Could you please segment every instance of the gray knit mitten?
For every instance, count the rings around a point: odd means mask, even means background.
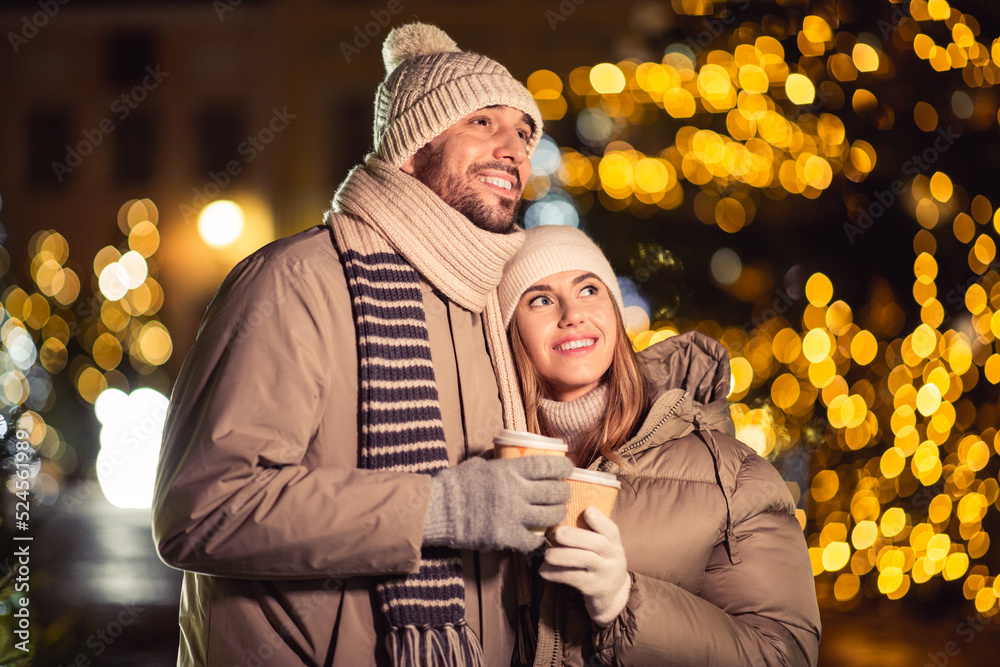
[[[432,483],[432,492],[424,525],[423,544],[482,550],[516,549],[525,553],[543,544],[544,536],[533,533],[529,528],[552,527],[564,518],[571,489],[565,479],[571,474],[573,466],[568,458],[559,456],[533,456],[510,459],[487,460],[474,458],[435,474]]]

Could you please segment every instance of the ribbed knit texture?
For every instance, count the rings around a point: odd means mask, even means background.
[[[604,383],[583,396],[571,401],[561,402],[543,398],[539,402],[539,410],[544,414],[548,424],[568,445],[571,453],[581,441],[581,435],[598,421],[605,412],[608,398],[608,385]]]
[[[543,123],[537,104],[528,90],[501,65],[488,57],[469,52],[455,51],[419,56],[405,60],[388,74],[378,88],[375,100],[373,133],[375,151],[391,165],[398,167],[423,146],[466,115],[488,106],[504,105],[523,111],[534,121],[535,129],[528,141],[527,152],[531,156],[541,138]],[[394,37],[390,32],[387,43]]]
[[[495,364],[506,359],[508,370],[497,375],[503,394],[517,394],[513,363],[500,322],[495,285],[504,262],[520,244],[523,234],[498,235],[482,231],[415,179],[371,156],[366,165],[351,172],[334,199],[334,209],[351,215],[329,215],[351,295],[358,342],[359,376],[360,468],[435,474],[449,464],[420,284],[421,274],[445,295],[474,312],[485,312],[484,328]],[[416,574],[385,578],[375,586],[381,608],[390,625],[386,647],[395,665],[477,667],[483,665],[482,644],[465,622],[464,581],[460,552],[446,547],[424,547]],[[505,420],[518,418],[509,413],[518,402],[504,398]],[[516,413],[524,424],[523,408]]]
[[[510,323],[517,304],[526,290],[548,276],[567,271],[585,271],[594,273],[607,287],[624,321],[626,321],[623,298],[614,271],[600,248],[582,231],[573,227],[557,225],[543,225],[528,230],[525,242],[508,262],[498,291],[505,328]]]

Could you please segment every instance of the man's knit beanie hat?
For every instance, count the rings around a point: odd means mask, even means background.
[[[411,23],[392,29],[383,45],[383,58],[387,74],[377,90],[374,113],[374,146],[376,154],[397,168],[426,144],[466,115],[487,106],[504,105],[520,110],[534,120],[534,130],[528,142],[527,153],[530,158],[542,135],[542,119],[537,104],[528,90],[501,65],[488,57],[459,49],[454,41],[441,29],[429,24]]]
[[[626,321],[623,298],[614,271],[600,248],[583,232],[576,228],[560,225],[542,225],[527,230],[525,242],[506,264],[504,275],[498,288],[501,312],[504,318],[504,326],[508,328],[520,298],[529,287],[550,275],[567,271],[584,271],[594,273],[609,289],[623,321]]]

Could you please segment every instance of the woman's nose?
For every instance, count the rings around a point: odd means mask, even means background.
[[[564,326],[578,325],[583,322],[584,316],[583,311],[575,304],[571,302],[563,306],[562,311],[560,324]]]

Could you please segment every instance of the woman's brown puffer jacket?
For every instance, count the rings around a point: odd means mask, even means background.
[[[639,354],[657,397],[637,436],[619,451],[628,464],[627,470],[600,459],[590,467],[616,473],[622,485],[611,517],[620,527],[633,587],[626,608],[608,628],[593,626],[576,589],[545,583],[541,603],[536,665],[718,665],[816,665],[821,628],[812,572],[803,535],[788,488],[774,467],[735,437],[727,399],[730,376],[728,355],[721,343],[694,332],[668,339]]]

